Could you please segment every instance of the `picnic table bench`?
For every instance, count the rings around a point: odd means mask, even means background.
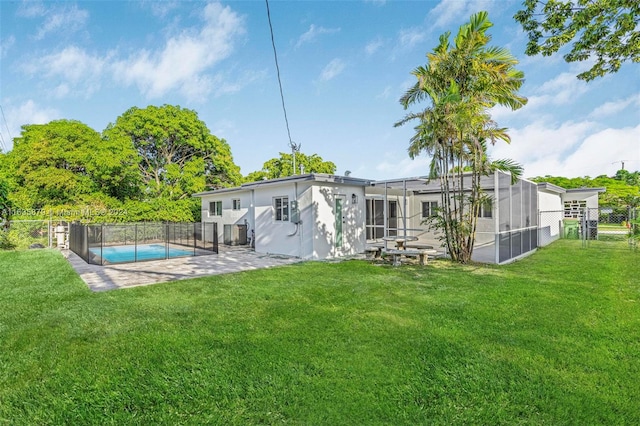
[[[367,246],[365,249],[365,254],[368,259],[380,257],[382,248],[381,246]]]
[[[393,256],[393,265],[398,267],[401,263],[402,256],[407,257],[414,257],[418,258],[420,265],[424,265],[427,263],[429,255],[435,255],[438,251],[431,249],[404,249],[400,250],[396,249],[388,249],[383,251],[384,254]]]

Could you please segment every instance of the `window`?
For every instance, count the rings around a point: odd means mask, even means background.
[[[437,214],[438,202],[436,201],[423,201],[422,204],[422,218],[426,218],[430,217],[438,215]]]
[[[232,202],[232,209],[235,210],[240,210],[241,208],[241,206],[240,199],[233,199]]]
[[[278,221],[289,221],[289,216],[288,197],[274,197],[275,220]]]
[[[209,203],[209,215],[212,216],[222,216],[222,201],[214,201]]]
[[[492,200],[486,200],[485,202],[481,204],[480,212],[479,217],[482,218],[492,218]]]

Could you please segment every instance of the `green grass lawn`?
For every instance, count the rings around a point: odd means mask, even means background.
[[[585,251],[579,241],[559,241],[528,258],[507,266],[458,266],[443,262],[396,268],[359,261],[303,263],[275,269],[204,278],[93,294],[56,251],[0,252],[0,424],[345,424],[576,424],[640,424],[640,253],[622,250],[599,250],[597,240]]]

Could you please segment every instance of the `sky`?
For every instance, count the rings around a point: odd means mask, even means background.
[[[576,74],[589,68],[589,63],[566,64],[560,54],[549,57],[525,56],[526,35],[512,17],[521,6],[521,0],[359,1],[269,1],[269,5],[291,138],[306,155],[316,154],[337,165],[336,173],[377,180],[426,175],[430,158],[423,156],[413,160],[406,154],[414,125],[394,126],[406,113],[398,99],[416,81],[410,71],[427,63],[426,54],[437,46],[439,36],[448,30],[455,34],[474,12],[487,11],[493,24],[491,45],[507,47],[518,60],[526,79],[520,93],[528,98],[528,104],[515,112],[499,106],[492,110],[493,119],[510,130],[511,144],[501,142],[489,148],[492,159],[511,158],[524,166],[524,177],[551,175],[568,177],[612,175],[624,165],[626,170],[640,170],[640,64],[624,64],[619,72],[587,83],[577,79]],[[227,141],[243,175],[261,169],[264,162],[291,150],[281,100],[265,1],[204,2],[200,1],[0,1],[0,7],[0,149],[7,153],[24,124],[41,124],[58,119],[79,120],[100,133],[131,107],[170,104],[194,110],[214,135]]]

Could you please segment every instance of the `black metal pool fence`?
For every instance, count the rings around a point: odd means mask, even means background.
[[[140,223],[112,224],[91,224],[71,223],[69,229],[69,249],[78,255],[89,264],[104,265],[114,263],[126,263],[173,258],[178,257],[207,255],[218,253],[217,223],[154,223],[142,222]]]

